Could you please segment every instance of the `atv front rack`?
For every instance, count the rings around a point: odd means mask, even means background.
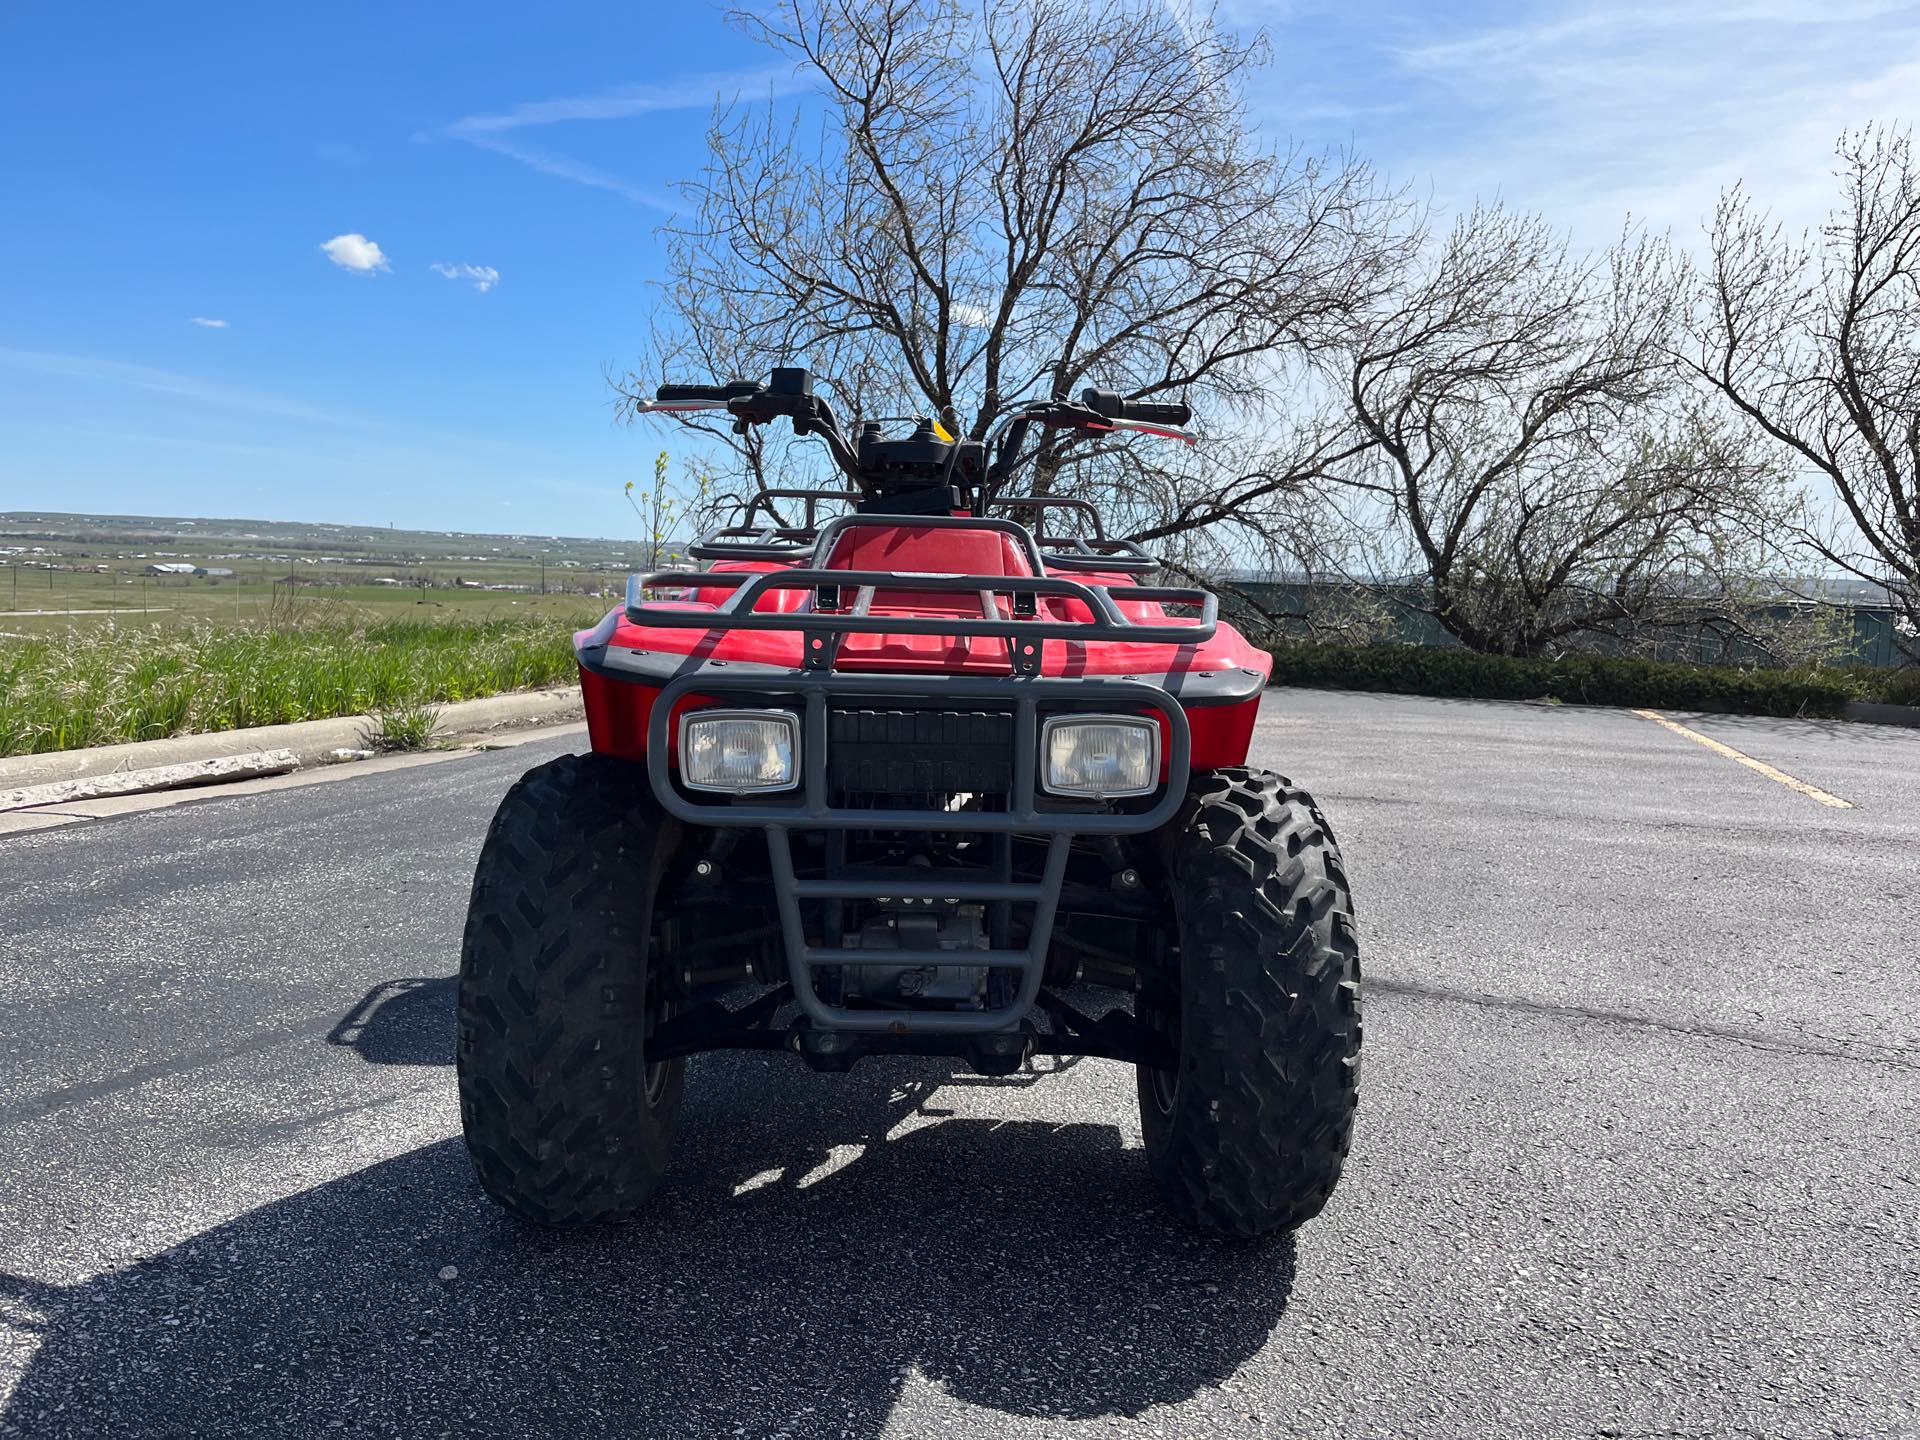
[[[651,788],[665,810],[690,825],[763,828],[793,994],[823,1047],[833,1032],[974,1035],[1017,1029],[1037,1002],[1073,838],[1141,833],[1163,826],[1182,804],[1192,748],[1187,715],[1167,689],[1129,677],[1042,678],[1043,641],[1118,641],[1175,647],[1205,642],[1217,632],[1217,598],[1201,589],[1124,585],[1125,599],[1198,608],[1199,618],[1157,624],[1127,618],[1106,585],[1047,574],[1031,531],[995,517],[916,517],[913,526],[1002,533],[1020,546],[1033,573],[1021,575],[840,569],[827,564],[844,532],[861,526],[898,527],[899,516],[851,515],[832,518],[815,534],[809,567],[758,572],[668,570],[630,578],[626,614],[637,625],[722,633],[739,630],[799,632],[802,662],[793,670],[689,658],[653,698],[645,756]],[[1005,808],[881,808],[836,803],[829,774],[832,713],[876,700],[894,708],[1011,713],[1012,783],[992,800]],[[693,698],[797,709],[801,732],[800,783],[797,791],[773,797],[696,798],[677,784],[671,762],[677,708]],[[1162,720],[1167,781],[1153,803],[1094,808],[1084,801],[1048,804],[1037,783],[1042,711],[1046,714],[1152,712]],[[967,966],[1014,972],[1020,979],[1010,1003],[972,1010],[860,1009],[828,1002],[814,980],[816,967]],[[987,949],[936,947],[862,948],[838,944],[841,907],[848,900],[984,904],[991,915]],[[837,669],[842,638],[850,634],[961,636],[1002,640],[1007,647],[1009,674],[848,673]],[[846,836],[853,831],[991,834],[993,861],[963,874],[880,870],[846,865]],[[870,609],[879,593],[976,595],[979,615],[874,615]],[[802,878],[793,862],[793,831],[826,831],[826,874]],[[645,603],[646,591],[667,587],[732,591],[715,610]],[[1013,878],[1014,836],[1043,839],[1047,848],[1037,881]],[[1040,596],[1078,601],[1089,619],[1041,618]],[[804,609],[757,610],[770,592],[811,591]],[[809,944],[801,902],[824,903],[823,945]],[[1015,904],[1033,907],[1024,948],[1007,944]]]
[[[1010,664],[1018,675],[1039,674],[1042,640],[1111,641],[1169,645],[1198,644],[1212,638],[1217,628],[1217,598],[1203,591],[1173,587],[1127,587],[1127,599],[1200,607],[1202,616],[1190,622],[1151,623],[1130,620],[1120,611],[1105,587],[1052,576],[1018,577],[808,568],[769,572],[662,571],[629,578],[626,613],[633,622],[653,627],[732,631],[799,631],[804,635],[803,664],[807,670],[832,670],[842,636],[855,633],[993,638],[1006,641]],[[982,608],[979,616],[871,615],[870,606],[881,590],[976,595]],[[733,590],[727,600],[714,610],[671,609],[644,604],[643,591],[667,587]],[[814,608],[794,611],[760,611],[754,607],[769,591],[814,590]],[[1038,618],[1039,596],[1069,598],[1087,605],[1092,620]],[[851,607],[842,612],[837,599],[842,588],[856,591]],[[1010,595],[1012,615],[1000,613],[999,594]]]

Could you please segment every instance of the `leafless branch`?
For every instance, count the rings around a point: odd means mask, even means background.
[[[1920,175],[1912,156],[1910,132],[1870,127],[1842,137],[1838,146],[1841,201],[1817,239],[1796,243],[1737,190],[1722,197],[1710,233],[1711,259],[1692,326],[1687,362],[1796,465],[1823,479],[1850,525],[1806,527],[1800,536],[1829,566],[1887,586],[1910,634],[1920,633]],[[1920,661],[1920,640],[1906,642],[1911,657]]]
[[[1114,502],[1137,532],[1160,540],[1235,523],[1245,533],[1354,438],[1292,415],[1290,376],[1393,281],[1410,243],[1404,202],[1353,157],[1266,148],[1247,121],[1241,86],[1264,56],[1264,41],[1240,42],[1204,12],[1181,24],[1166,6],[1146,0],[782,0],[734,20],[813,81],[819,105],[737,104],[716,112],[705,171],[684,187],[690,216],[668,232],[669,270],[652,346],[623,389],[638,397],[660,379],[758,378],[775,364],[806,363],[854,418],[958,410],[977,438],[1019,402],[1096,383],[1139,397],[1185,397],[1218,433],[1285,435],[1257,464],[1237,442],[1207,449],[1157,476],[1129,453],[1057,437],[1035,466],[1034,487]],[[761,482],[782,456],[739,448],[739,463]]]

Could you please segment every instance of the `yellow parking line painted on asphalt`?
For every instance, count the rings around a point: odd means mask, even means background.
[[[1699,744],[1823,805],[1833,808],[1855,808],[1851,803],[1792,776],[1688,727],[1670,719],[1651,709],[1636,709],[1633,713],[1653,721],[1667,729]]]

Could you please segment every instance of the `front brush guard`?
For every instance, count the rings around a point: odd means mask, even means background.
[[[1156,830],[1171,819],[1182,803],[1191,750],[1187,717],[1167,691],[1138,680],[964,675],[907,676],[804,670],[779,676],[730,674],[703,664],[666,684],[652,706],[646,755],[650,785],[664,810],[693,826],[762,827],[767,836],[772,878],[794,999],[816,1029],[900,1035],[979,1034],[1018,1027],[1038,1000],[1071,843],[1076,836],[1136,834]],[[832,805],[828,776],[828,714],[832,701],[888,699],[922,704],[954,702],[1010,706],[1014,716],[1014,779],[1005,811],[845,808]],[[802,786],[782,801],[741,798],[711,804],[694,800],[676,784],[670,761],[670,731],[677,703],[693,696],[771,705],[797,702],[802,709]],[[1056,712],[1152,710],[1166,720],[1166,783],[1154,805],[1137,813],[1048,810],[1037,783],[1040,710]],[[869,950],[807,943],[800,901],[886,898],[1033,905],[1025,948]],[[845,868],[817,879],[799,879],[792,861],[791,832],[797,828],[843,832],[858,829],[985,833],[1002,836],[992,879],[956,879]],[[826,1002],[814,984],[814,966],[897,966],[902,964],[982,966],[1016,971],[1020,982],[1010,1004],[976,1010],[855,1009]],[[1048,849],[1039,882],[1015,881],[1011,873],[1011,840],[1014,834],[1045,837]]]

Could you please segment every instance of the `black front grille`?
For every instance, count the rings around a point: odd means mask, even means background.
[[[829,783],[841,793],[892,794],[995,794],[1010,791],[1013,781],[1013,716],[1005,712],[924,710],[836,709],[830,711],[827,758]]]

